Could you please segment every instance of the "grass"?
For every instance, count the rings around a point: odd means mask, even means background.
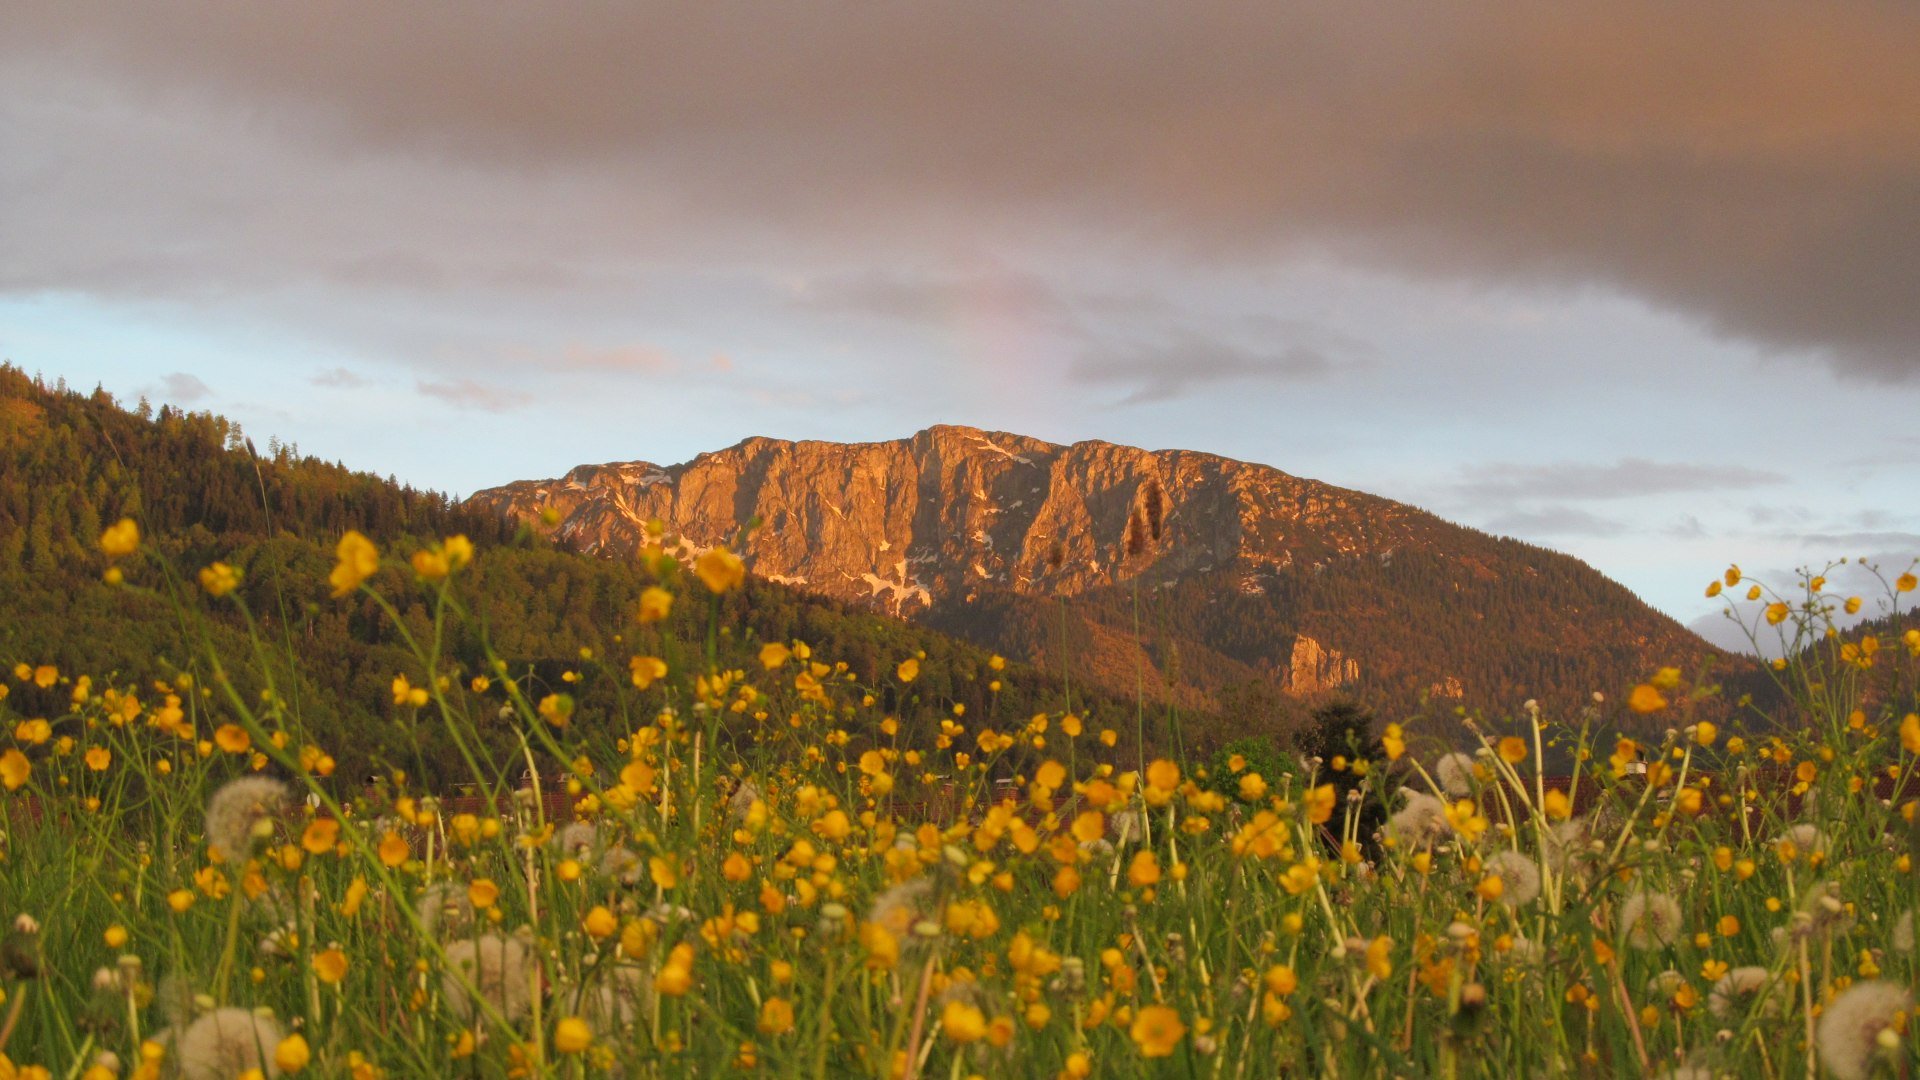
[[[570,679],[619,685],[619,710],[594,716],[504,665],[453,671],[436,642],[466,612],[461,577],[472,551],[452,540],[410,560],[437,613],[431,635],[407,634],[417,667],[395,674],[393,723],[444,729],[472,778],[464,793],[416,791],[402,770],[367,786],[333,773],[327,738],[268,686],[234,685],[216,654],[156,684],[125,685],[20,659],[0,708],[0,911],[0,1077],[693,1075],[1054,1076],[1907,1076],[1911,1071],[1913,857],[1920,729],[1913,691],[1920,632],[1881,642],[1829,631],[1842,604],[1810,579],[1755,626],[1803,646],[1775,671],[1795,703],[1783,716],[1747,716],[1674,668],[1570,718],[1524,713],[1517,734],[1446,748],[1393,724],[1377,760],[1292,760],[1262,776],[1238,758],[1210,777],[1197,761],[1156,760],[1063,712],[1022,719],[882,715],[877,691],[799,642],[769,642],[746,669],[717,670],[714,632],[651,657],[584,655]],[[740,561],[717,548],[684,573],[663,560],[652,603],[700,604],[739,585]],[[122,525],[102,539],[116,576],[172,579]],[[363,588],[383,556],[350,537],[331,580],[341,594]],[[180,600],[186,635],[200,604],[239,602],[217,568]],[[1657,743],[1617,737],[1628,719],[1671,723]],[[1548,780],[1535,767],[1547,758],[1581,761],[1576,777]],[[1369,804],[1389,817],[1377,837],[1357,828]],[[910,683],[918,664],[904,655],[890,678]]]

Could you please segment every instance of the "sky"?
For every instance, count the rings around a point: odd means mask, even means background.
[[[934,423],[1223,454],[1391,498],[1581,557],[1677,619],[1722,629],[1701,588],[1730,562],[1772,576],[1864,556],[1897,573],[1920,545],[1920,4],[1603,0],[1542,4],[912,3],[470,4],[29,1],[9,6],[0,40],[0,358],[54,380],[231,416],[253,437],[454,494],[606,460],[674,462],[751,437],[896,439]]]

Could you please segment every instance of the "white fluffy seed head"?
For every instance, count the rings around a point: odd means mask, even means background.
[[[1683,916],[1677,901],[1667,893],[1634,892],[1621,907],[1619,915],[1620,926],[1625,930],[1628,944],[1636,949],[1650,950],[1672,944],[1681,934]]]
[[[1501,901],[1513,908],[1523,907],[1535,900],[1541,892],[1542,881],[1540,868],[1531,858],[1517,851],[1504,850],[1487,861],[1486,866],[1488,872],[1498,876],[1502,883]]]
[[[416,902],[416,912],[427,933],[446,939],[464,936],[471,931],[475,920],[475,911],[465,886],[449,882],[442,882],[424,888]]]
[[[209,844],[230,861],[238,862],[247,858],[256,842],[257,828],[263,825],[269,827],[290,806],[290,791],[285,783],[267,776],[251,775],[233,780],[218,790],[209,801],[206,818],[206,836]]]
[[[1731,969],[1715,983],[1709,995],[1708,1010],[1716,1017],[1737,1019],[1757,1004],[1765,1006],[1763,998],[1771,978],[1768,968],[1757,966],[1745,966]]]
[[[1405,805],[1390,818],[1385,827],[1386,834],[1398,844],[1407,847],[1420,847],[1442,840],[1452,829],[1447,820],[1445,804],[1435,796],[1403,787]]]
[[[281,1027],[270,1018],[237,1007],[225,1007],[210,1011],[192,1022],[179,1035],[177,1049],[180,1076],[185,1080],[231,1080],[252,1069],[262,1069],[268,1077],[280,1074],[273,1061],[273,1052],[283,1037]]]
[[[1454,752],[1442,756],[1435,763],[1434,778],[1446,794],[1454,798],[1465,798],[1472,794],[1474,787],[1474,759],[1468,754]]]
[[[1832,1001],[1820,1017],[1816,1033],[1816,1043],[1821,1061],[1838,1080],[1866,1080],[1882,1052],[1883,1032],[1899,1036],[1894,1026],[1902,1013],[1912,1007],[1912,996],[1906,988],[1887,981],[1872,980],[1854,984]]]
[[[485,1001],[510,1024],[517,1024],[529,1014],[531,1005],[531,955],[526,945],[517,938],[488,934],[477,938],[458,941],[446,946],[447,970],[443,973],[442,991],[450,1011],[464,1021],[471,1023],[491,1019],[478,1001]]]

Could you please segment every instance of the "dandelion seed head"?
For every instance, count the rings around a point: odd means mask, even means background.
[[[578,857],[591,854],[598,846],[599,830],[594,824],[587,822],[575,822],[567,825],[554,834],[551,844],[555,850],[565,856]]]
[[[1454,752],[1441,756],[1435,763],[1434,778],[1447,795],[1454,798],[1465,798],[1472,794],[1474,787],[1474,758],[1466,753]]]
[[[427,933],[444,938],[463,936],[473,927],[475,911],[465,886],[443,881],[423,889],[416,902],[416,912]]]
[[[1686,977],[1677,970],[1668,969],[1660,972],[1649,979],[1646,988],[1649,995],[1663,999],[1669,998],[1687,983]]]
[[[750,781],[742,781],[735,790],[729,800],[729,822],[737,825],[746,819],[754,803],[762,800],[762,792]]]
[[[1729,971],[1714,984],[1708,999],[1708,1008],[1715,1017],[1737,1018],[1757,1004],[1765,1004],[1760,1000],[1771,978],[1769,969],[1758,966],[1742,966]]]
[[[290,790],[285,783],[268,776],[250,775],[233,780],[219,789],[209,801],[206,816],[206,837],[209,844],[230,860],[244,860],[254,847],[256,826],[271,823],[287,810],[291,802]]]
[[[488,1014],[475,998],[489,1004],[510,1024],[517,1024],[529,1014],[531,1003],[531,952],[518,937],[487,934],[477,938],[458,941],[448,945],[445,951],[447,968],[442,977],[442,991],[450,1012],[466,1022],[478,1022]]]
[[[1510,907],[1517,908],[1529,904],[1539,896],[1542,882],[1540,868],[1531,858],[1517,851],[1504,850],[1487,861],[1486,870],[1500,879],[1503,887],[1500,899]]]
[[[638,884],[647,874],[647,864],[639,855],[623,845],[615,844],[607,849],[599,859],[598,870],[602,877],[626,886]]]
[[[1828,852],[1830,843],[1828,836],[1815,825],[1803,823],[1792,826],[1775,838],[1774,843],[1791,842],[1802,855]]]
[[[1902,1014],[1912,1006],[1912,996],[1906,988],[1887,981],[1871,980],[1854,984],[1832,1001],[1820,1016],[1816,1033],[1816,1043],[1821,1061],[1838,1080],[1866,1080],[1881,1052],[1879,1040],[1883,1031],[1892,1029]]]
[[[1621,907],[1619,917],[1620,925],[1625,929],[1629,946],[1642,950],[1650,950],[1672,944],[1681,935],[1683,916],[1679,905],[1673,897],[1665,893],[1640,891],[1630,896]]]
[[[867,921],[876,924],[898,939],[907,938],[916,923],[934,916],[932,882],[924,876],[894,886],[879,894],[873,902],[868,913]]]
[[[176,1049],[181,1077],[185,1080],[231,1080],[252,1069],[262,1069],[267,1076],[278,1076],[279,1072],[272,1059],[273,1051],[285,1034],[273,1019],[236,1007],[224,1007],[213,1010],[195,1020],[179,1034]]]
[[[1408,788],[1402,788],[1406,804],[1390,818],[1385,826],[1387,835],[1398,844],[1416,847],[1443,840],[1452,829],[1446,818],[1445,805],[1436,796]]]

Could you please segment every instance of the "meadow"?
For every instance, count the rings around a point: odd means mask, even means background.
[[[1400,719],[1324,758],[1250,747],[1183,761],[1149,754],[1174,740],[1089,724],[1067,708],[1016,717],[909,696],[921,658],[891,658],[888,687],[869,685],[800,640],[753,642],[752,664],[719,665],[723,595],[741,587],[745,567],[722,546],[683,566],[657,551],[647,561],[657,583],[563,674],[538,677],[497,658],[473,671],[449,661],[442,643],[478,606],[465,587],[477,554],[463,537],[395,552],[348,532],[337,545],[330,592],[392,607],[369,580],[400,567],[431,604],[431,623],[393,619],[413,660],[391,676],[391,724],[458,748],[464,781],[427,787],[398,764],[374,778],[340,775],[329,739],[272,681],[273,663],[240,664],[208,645],[172,677],[139,685],[13,656],[0,701],[0,1078],[649,1076],[1116,1077],[1910,1076],[1914,1066],[1914,921],[1920,630],[1898,629],[1912,569],[1885,579],[1889,620],[1842,632],[1834,620],[1861,607],[1813,573],[1774,591],[1730,568],[1708,593],[1757,601],[1754,630],[1792,646],[1772,671],[1788,703],[1765,714],[1723,696],[1709,674],[1662,667],[1566,716],[1523,704],[1501,721]],[[126,520],[99,538],[108,583],[173,584],[184,642],[219,604],[243,608],[239,570],[222,562],[175,572]],[[708,611],[705,639],[675,640],[654,633],[675,607]],[[1009,670],[993,657],[977,675],[996,694]],[[1542,775],[1548,760],[1576,761],[1571,776]]]

